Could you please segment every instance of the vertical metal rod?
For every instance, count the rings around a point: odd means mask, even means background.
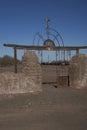
[[[57,76],[57,66],[58,62],[57,57],[58,59],[57,49],[56,51],[56,76]],[[57,78],[57,77],[56,77],[56,78]]]
[[[71,50],[69,50],[69,62],[71,59]]]
[[[41,64],[43,61],[43,52],[41,50]]]
[[[59,57],[59,59],[58,59],[60,63],[61,58],[60,60],[60,54],[61,56],[60,52],[61,52],[59,49],[59,55],[58,53]]]
[[[56,52],[56,64],[57,62],[57,50]]]
[[[65,50],[65,61],[68,61],[69,57],[69,53],[68,50]]]
[[[76,52],[76,54],[79,54],[79,49],[77,49]]]
[[[50,63],[50,58],[48,54],[48,63]]]
[[[17,73],[17,51],[15,46],[14,49],[14,72]]]

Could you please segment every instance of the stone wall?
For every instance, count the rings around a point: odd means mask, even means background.
[[[29,51],[23,55],[22,60],[22,73],[26,76],[27,76],[31,79],[37,84],[40,84],[41,86],[42,80],[42,70],[40,64],[38,63],[38,59],[36,55],[32,52],[29,52]]]
[[[38,62],[38,60],[35,54],[36,53],[34,53],[30,51],[29,51],[25,53],[22,58],[22,68],[21,72],[16,74],[13,72],[6,72],[0,73],[0,94],[19,93],[37,92],[42,90],[41,86],[42,82],[42,74],[41,67]]]
[[[83,54],[78,54],[74,56],[73,56],[70,62],[69,71],[70,86],[76,88],[83,88],[87,87],[87,55]]]

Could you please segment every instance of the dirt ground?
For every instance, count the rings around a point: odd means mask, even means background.
[[[87,130],[87,90],[77,90],[69,88],[55,88],[51,85],[43,85],[43,91],[42,93],[32,94],[28,94],[8,95],[4,95],[0,96],[0,130]]]
[[[82,89],[79,90],[68,87],[64,88],[55,88],[53,84],[43,84],[42,86],[43,90],[42,92],[33,94],[32,93],[9,95],[0,95],[0,130],[87,130],[87,89]]]

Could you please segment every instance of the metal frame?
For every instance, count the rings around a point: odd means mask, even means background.
[[[51,50],[56,52],[56,61],[58,57],[58,52],[59,54],[59,59],[60,57],[60,53],[63,57],[64,62],[65,60],[65,53],[66,51],[70,52],[71,50],[75,50],[76,52],[76,54],[78,54],[80,49],[87,49],[87,46],[64,46],[63,38],[62,37],[59,33],[59,32],[52,28],[50,28],[49,23],[50,19],[48,17],[45,19],[46,25],[46,29],[45,27],[46,31],[46,37],[47,35],[46,39],[44,38],[43,37],[39,32],[35,34],[33,41],[33,44],[31,46],[25,45],[9,44],[3,44],[4,46],[11,47],[14,49],[14,70],[16,74],[17,72],[17,49],[21,49],[32,50],[36,50],[41,51],[41,63],[43,59],[42,60],[43,56],[43,50]],[[38,45],[35,45],[35,40],[36,36],[38,36],[36,44]],[[41,46],[40,40],[42,41],[42,45]],[[49,37],[51,36],[52,38]]]
[[[12,47],[14,50],[14,72],[17,73],[17,49],[21,49],[32,50],[48,50],[48,47],[50,48],[51,46],[32,46],[24,45],[10,44],[3,44],[3,46],[10,47]],[[79,54],[79,50],[82,49],[87,49],[87,46],[54,46],[53,49],[54,51],[65,50],[69,51],[74,50],[76,51],[76,54]]]

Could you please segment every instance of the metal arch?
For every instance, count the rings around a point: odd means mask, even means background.
[[[38,36],[44,41],[44,39],[42,35],[38,32]]]
[[[38,43],[40,40],[40,38],[43,42],[44,40],[44,39],[42,35],[38,32],[34,35],[33,44],[33,46],[37,35],[39,38]]]
[[[37,33],[34,35],[33,42],[33,46],[34,44],[34,43]]]
[[[54,34],[50,33],[50,35],[54,37],[56,40],[59,46],[60,46],[60,44],[57,38]],[[53,41],[54,41],[54,40],[53,39]]]
[[[57,34],[55,35],[54,36],[53,42],[55,39],[58,41],[59,45],[60,45],[60,43],[58,39],[59,39],[60,38],[61,42],[61,43],[64,49],[64,44],[62,36],[59,34],[59,32],[52,28],[49,28],[49,30],[51,30],[55,32]],[[61,50],[61,60],[62,58],[65,62],[65,49]],[[60,46],[60,47],[61,47],[62,46]],[[59,37],[59,38],[58,38],[58,37]]]
[[[47,16],[45,20],[46,24],[46,31],[47,39],[50,39],[51,41],[50,36],[50,35],[53,36],[53,41],[55,41],[56,40],[59,46],[63,46],[64,48],[64,44],[62,36],[59,34],[59,32],[52,28],[50,28],[49,23],[50,20]],[[44,39],[42,35],[38,32],[37,32],[34,37],[33,42],[33,46],[34,44],[34,42],[36,38],[37,35],[39,38],[38,43],[40,40],[40,38],[43,42],[43,44],[46,39]],[[56,33],[56,34],[51,33],[51,30]],[[38,44],[39,46],[39,43]]]
[[[49,28],[49,30],[51,30],[55,32],[56,33],[55,37],[57,38],[59,36],[62,42],[62,46],[64,46],[64,42],[62,37],[59,32],[52,28]],[[55,38],[54,39],[55,41]]]
[[[55,44],[53,40],[49,39],[48,39],[44,41],[43,46],[54,46],[55,48]]]

